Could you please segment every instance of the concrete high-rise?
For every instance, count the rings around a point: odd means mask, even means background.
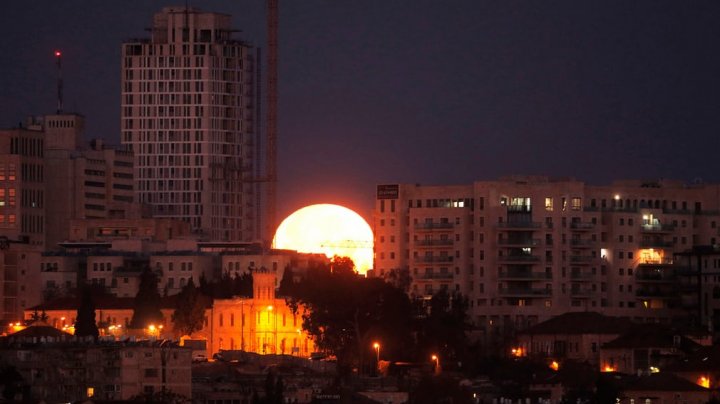
[[[405,279],[411,295],[427,299],[440,289],[460,292],[469,299],[469,312],[477,328],[493,335],[505,329],[520,329],[568,311],[593,311],[645,321],[673,321],[696,311],[701,299],[715,298],[705,290],[684,290],[683,281],[691,269],[678,258],[695,247],[717,245],[720,241],[720,185],[685,184],[675,181],[618,181],[608,186],[592,186],[576,180],[554,180],[544,177],[509,177],[494,181],[480,181],[473,184],[453,186],[428,186],[397,184],[379,186],[374,212],[375,262],[373,274],[388,279]],[[709,284],[720,270],[720,259],[704,259],[702,271],[704,284]],[[711,317],[720,318],[720,312],[705,310],[703,323]],[[694,277],[701,276],[696,267]]]
[[[256,169],[255,64],[254,49],[246,43],[232,38],[231,16],[182,7],[166,7],[154,16],[150,39],[131,39],[122,45],[121,141],[135,154],[135,187],[138,202],[152,205],[153,216],[181,219],[189,223],[194,232],[207,239],[218,240],[253,240],[258,238],[257,222],[259,205],[256,201],[255,188]]]

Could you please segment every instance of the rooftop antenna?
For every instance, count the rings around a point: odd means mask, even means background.
[[[62,52],[59,50],[55,50],[54,54],[56,58],[57,72],[57,114],[62,114],[63,110],[63,90],[62,67]]]

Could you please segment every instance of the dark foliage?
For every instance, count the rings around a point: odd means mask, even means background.
[[[80,305],[77,311],[75,326],[75,335],[80,337],[91,336],[98,339],[99,333],[96,321],[95,305],[92,292],[89,288],[85,288],[82,293]]]
[[[131,328],[145,328],[150,324],[162,322],[163,316],[160,307],[161,298],[158,289],[158,278],[156,274],[147,267],[142,273],[137,295],[134,300],[133,315],[130,325]]]
[[[174,324],[174,329],[182,335],[190,335],[203,328],[205,316],[205,311],[208,306],[208,301],[200,292],[199,288],[196,287],[192,277],[178,295],[176,301],[176,305],[175,310],[172,316],[172,320]]]

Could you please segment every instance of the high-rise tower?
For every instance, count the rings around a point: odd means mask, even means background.
[[[137,201],[151,205],[154,216],[177,218],[190,222],[193,231],[211,240],[253,240],[256,236],[256,219],[259,208],[255,202],[253,173],[256,162],[254,139],[255,62],[253,48],[246,43],[232,38],[230,15],[203,12],[193,8],[167,7],[154,16],[150,39],[131,39],[122,45],[121,141],[135,153],[135,180]]]

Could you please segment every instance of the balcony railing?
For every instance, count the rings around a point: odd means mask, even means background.
[[[571,229],[578,230],[583,230],[583,231],[587,230],[591,230],[595,228],[595,224],[591,222],[572,222],[570,225]]]
[[[526,263],[531,262],[539,262],[541,257],[530,255],[504,255],[497,258],[501,262],[522,262]]]
[[[596,260],[596,258],[589,256],[570,256],[570,261],[571,263],[580,264],[588,264]]]
[[[660,273],[656,272],[650,273],[637,272],[636,276],[636,280],[640,282],[655,283],[659,283],[676,282],[677,278],[674,273]]]
[[[571,279],[577,281],[588,281],[593,280],[594,276],[595,275],[579,272],[581,273],[571,273],[570,276]]]
[[[452,246],[453,244],[453,240],[449,239],[438,239],[434,240],[430,239],[431,240],[418,240],[414,242],[418,246]]]
[[[419,256],[414,258],[416,262],[427,263],[449,263],[453,261],[453,257],[451,256]]]
[[[425,274],[414,275],[415,278],[422,280],[449,279],[453,279],[453,274],[451,273],[423,273]]]
[[[656,289],[652,289],[642,288],[636,290],[636,296],[642,298],[642,297],[661,298],[670,298],[677,297],[678,293],[674,290]]]
[[[509,288],[500,288],[498,291],[500,295],[507,296],[535,296],[539,297],[550,296],[552,295],[552,289],[536,288],[527,288],[511,287]]]
[[[415,224],[415,229],[420,230],[425,230],[446,229],[452,229],[454,225],[452,224],[454,223],[444,222],[424,222],[426,223],[421,223]]]
[[[662,259],[641,259],[638,264],[639,265],[645,266],[662,265],[672,265],[674,261],[670,258],[664,258]]]
[[[579,248],[588,248],[592,247],[595,243],[594,241],[585,239],[571,239],[570,243],[572,247]]]
[[[526,280],[530,281],[535,280],[548,280],[552,279],[552,274],[548,273],[526,272],[509,272],[501,271],[498,275],[498,279],[511,280]]]
[[[593,293],[595,293],[591,290],[587,289],[571,289],[570,291],[570,295],[574,297],[588,297]]]
[[[671,224],[644,224],[642,225],[641,226],[641,231],[646,232],[670,232],[674,230],[675,230],[676,226]]]
[[[497,241],[499,246],[538,246],[542,244],[542,240],[538,239],[529,239],[519,240],[505,239],[501,239]]]
[[[517,222],[513,221],[514,222],[502,222],[497,224],[498,227],[504,229],[537,229],[541,227],[541,223],[538,222],[522,221]]]
[[[654,240],[644,240],[639,243],[640,248],[670,248],[674,246],[674,244],[672,241]]]

